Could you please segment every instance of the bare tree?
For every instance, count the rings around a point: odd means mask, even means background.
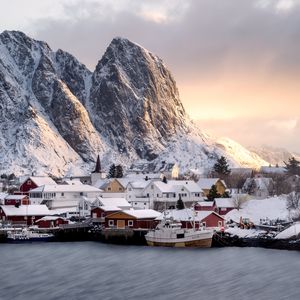
[[[249,195],[243,194],[235,194],[234,196],[233,194],[232,200],[233,198],[234,207],[239,210],[246,201],[248,201],[249,197]]]

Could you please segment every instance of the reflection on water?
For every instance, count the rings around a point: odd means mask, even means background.
[[[0,299],[73,299],[207,299],[300,299],[300,253],[296,252],[250,248],[196,249],[177,249],[108,245],[98,243],[87,242],[83,243],[55,243],[12,245],[6,244],[0,244]]]

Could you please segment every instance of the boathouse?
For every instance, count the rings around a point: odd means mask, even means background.
[[[38,187],[45,185],[56,185],[56,182],[51,178],[47,176],[33,176],[29,177],[26,177],[22,182],[19,188],[19,191],[20,193],[29,195],[29,191]]]
[[[59,227],[59,226],[64,224],[68,224],[68,221],[65,219],[61,217],[57,216],[46,216],[39,219],[40,220],[35,221],[35,224],[38,225],[39,228],[50,228]]]
[[[7,195],[4,199],[4,204],[7,205],[28,205],[29,203],[29,199],[28,195]]]
[[[46,205],[22,205],[18,206],[10,205],[3,205],[1,206],[0,207],[0,219],[3,221],[9,221],[14,224],[22,224],[33,225],[35,222],[37,220],[48,215],[52,215],[54,213],[50,211]]]
[[[132,210],[126,210],[110,214],[105,217],[105,229],[137,229],[141,230],[146,229],[150,229],[155,227],[158,222],[154,220],[161,214],[157,211],[150,209],[140,210],[136,210],[130,209]]]

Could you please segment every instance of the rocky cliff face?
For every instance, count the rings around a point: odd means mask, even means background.
[[[136,159],[153,160],[158,163],[162,160],[175,160],[185,168],[192,167],[199,162],[211,165],[219,155],[226,155],[226,150],[192,124],[188,118],[180,101],[175,81],[161,59],[140,46],[122,38],[117,38],[112,41],[93,73],[71,55],[61,50],[54,53],[46,43],[34,40],[22,33],[5,31],[0,36],[0,158],[0,172],[48,172],[58,176],[74,169],[83,171],[88,169],[99,153],[106,163],[119,162],[128,165]],[[230,153],[229,158],[232,164],[240,164],[239,159],[235,160],[235,154]],[[253,164],[258,162],[250,157],[246,163]]]
[[[117,38],[111,42],[104,55],[97,65],[92,78],[92,86],[90,94],[90,106],[93,112],[93,122],[98,131],[103,131],[105,135],[120,152],[128,154],[135,150],[140,158],[153,159],[157,157],[172,135],[179,131],[186,131],[186,117],[184,109],[181,103],[174,79],[161,60],[143,48],[125,39]]]

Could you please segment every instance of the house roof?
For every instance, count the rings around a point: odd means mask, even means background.
[[[138,219],[157,218],[160,214],[160,213],[154,210],[150,209],[138,209],[136,210],[132,209],[130,210],[123,210],[123,212]]]
[[[116,206],[110,205],[112,206],[107,206],[109,205],[105,206],[96,207],[94,208],[99,208],[104,211],[106,212],[111,211],[121,211],[122,209]]]
[[[12,205],[2,205],[1,208],[7,217],[8,216],[38,216],[53,215],[53,213],[51,210],[50,211],[46,205],[21,205],[18,207],[16,207]]]
[[[26,195],[8,195],[5,197],[5,201],[6,199],[9,200],[22,200],[24,198],[29,197]]]
[[[226,188],[226,185],[224,181],[219,179],[220,178],[202,178],[200,179],[199,179],[197,183],[200,188],[203,189],[212,189],[210,188],[218,182],[216,181],[219,181],[220,180],[224,185]]]
[[[124,198],[104,198],[98,197],[98,199],[101,205],[101,207],[105,206],[105,207],[109,206],[107,207],[111,206],[123,208],[130,208],[131,206],[131,204]]]
[[[269,174],[285,174],[287,171],[285,167],[281,167],[277,166],[279,167],[266,166],[262,166],[260,169],[261,174],[262,173]]]
[[[200,193],[203,191],[202,190],[194,181],[188,180],[170,180],[166,183],[159,181],[153,182],[162,193],[173,193],[180,192],[181,189],[184,188],[190,192],[195,193]]]
[[[162,220],[166,218],[173,218],[174,220],[181,221],[191,221],[191,223],[194,219],[195,221],[200,222],[204,219],[211,214],[214,214],[222,218],[223,218],[216,213],[212,211],[195,211],[189,208],[184,208],[186,209],[179,210],[175,209],[171,210],[167,210],[159,215],[160,216],[155,219],[158,220]]]
[[[107,179],[101,179],[97,180],[95,184],[94,185],[95,187],[103,190],[110,184],[111,180],[106,178]]]
[[[46,216],[44,217],[43,217],[40,219],[36,221],[36,223],[42,221],[54,221],[58,219],[64,219],[63,217],[57,216]]]
[[[47,176],[28,176],[22,181],[21,185],[27,181],[29,179],[34,182],[37,186],[48,185],[56,185],[56,182],[51,178]]]
[[[215,201],[216,207],[221,208],[235,208],[235,204],[234,199],[230,198],[215,198]]]
[[[150,181],[152,180],[136,180],[129,183],[134,189],[143,189],[152,182]]]
[[[214,201],[198,201],[196,205],[203,207],[213,207],[214,203]]]
[[[90,185],[83,184],[81,185],[77,184],[75,185],[70,185],[66,184],[60,185],[54,184],[56,185],[44,185],[31,190],[30,193],[39,192],[54,192],[52,193],[59,192],[101,192],[101,190],[97,188]]]
[[[76,206],[72,206],[74,207],[68,207],[62,208],[52,209],[51,212],[52,215],[57,215],[73,212],[78,212],[78,207]]]

